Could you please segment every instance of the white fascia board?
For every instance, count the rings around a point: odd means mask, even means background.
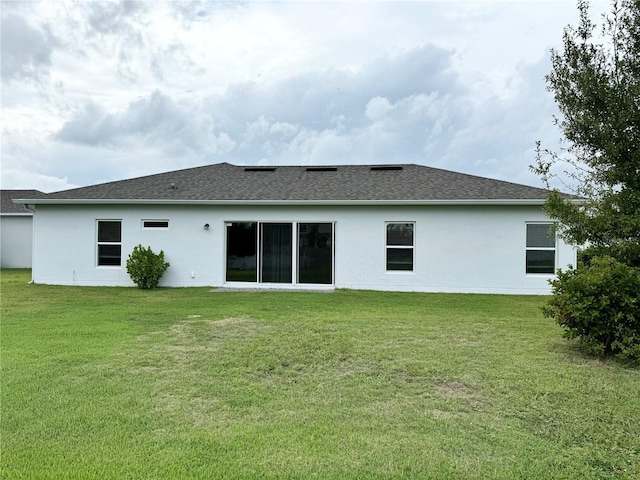
[[[0,216],[7,217],[9,216],[14,217],[32,217],[34,213],[28,212],[21,213],[15,212],[11,213],[0,213]]]
[[[24,199],[14,200],[15,203],[22,203],[36,205],[40,204],[45,205],[242,205],[265,206],[348,206],[395,205],[399,206],[432,205],[535,205],[544,205],[545,199],[485,199],[453,200],[180,200],[158,199],[53,199],[41,198],[39,199]]]

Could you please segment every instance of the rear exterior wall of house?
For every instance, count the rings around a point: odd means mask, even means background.
[[[549,221],[539,206],[491,206],[320,206],[116,205],[84,206],[39,204],[34,217],[34,250],[33,279],[35,283],[70,285],[133,286],[126,270],[126,259],[136,245],[150,246],[156,252],[163,250],[170,265],[160,284],[173,287],[202,286],[220,287],[335,288],[437,292],[528,294],[546,294],[550,292],[549,280],[556,268],[575,263],[576,250],[558,239],[536,241],[536,235],[544,237]],[[314,247],[323,248],[325,267],[321,276],[305,275]],[[249,245],[240,250],[233,229],[246,228]]]

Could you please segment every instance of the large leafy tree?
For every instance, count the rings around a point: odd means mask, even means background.
[[[545,204],[546,213],[558,221],[559,232],[570,242],[586,246],[590,263],[558,273],[558,277],[551,282],[553,294],[544,310],[545,314],[564,327],[566,336],[578,339],[589,352],[603,354],[614,354],[624,358],[640,360],[640,0],[615,0],[600,29],[591,21],[588,2],[578,0],[579,22],[577,27],[567,27],[564,32],[562,50],[551,52],[552,72],[546,77],[548,89],[553,93],[560,112],[556,122],[562,132],[565,148],[560,152],[538,149],[537,164],[532,168],[550,185],[559,165],[564,164],[566,177],[572,182],[579,200],[553,191]]]
[[[577,27],[567,26],[564,31],[562,49],[551,51],[552,71],[546,78],[548,88],[554,95],[561,114],[555,120],[563,135],[563,148],[559,153],[538,147],[537,164],[531,168],[550,185],[555,177],[569,178],[575,194],[584,200],[579,203],[557,192],[552,193],[544,208],[552,218],[557,219],[560,233],[572,243],[587,246],[591,256],[610,256],[631,267],[640,267],[640,0],[615,0],[599,29],[591,20],[588,1],[578,0],[579,21]]]

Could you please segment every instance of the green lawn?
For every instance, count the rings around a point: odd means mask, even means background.
[[[584,356],[560,336],[562,331],[539,313],[544,297],[392,293],[350,291],[330,293],[270,292],[212,292],[206,288],[153,290],[28,285],[28,271],[2,271],[1,364],[2,395],[1,478],[100,479],[330,478],[539,479],[640,478],[640,369]]]

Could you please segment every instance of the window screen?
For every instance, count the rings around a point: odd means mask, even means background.
[[[532,247],[555,248],[555,238],[549,234],[552,224],[527,224],[527,247]]]

